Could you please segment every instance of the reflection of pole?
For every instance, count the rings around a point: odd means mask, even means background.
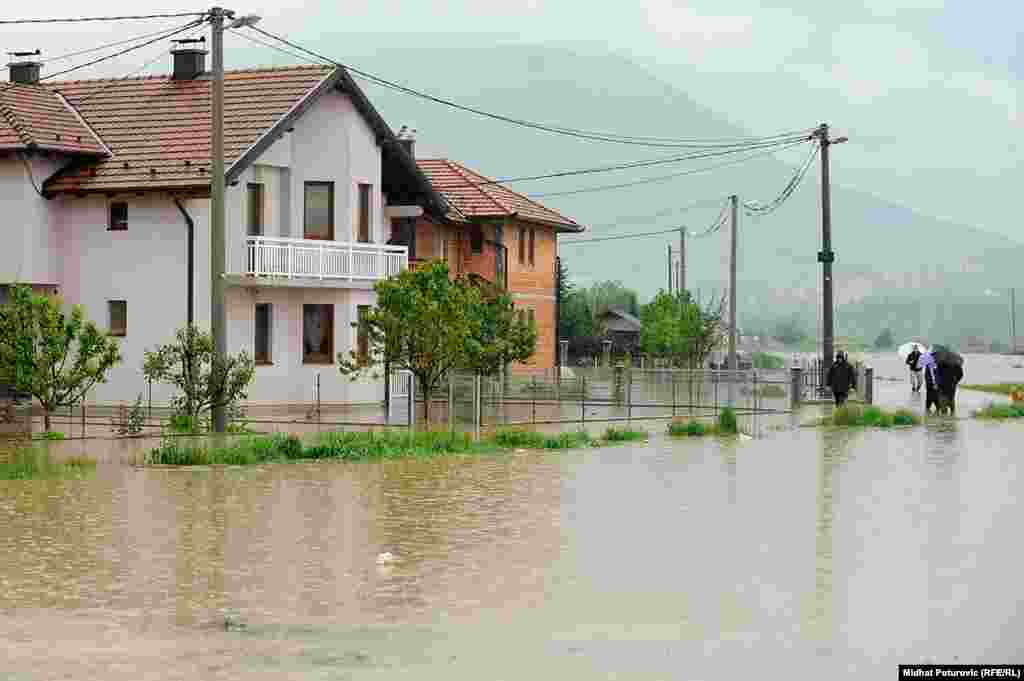
[[[838,455],[826,445],[823,450],[819,463],[818,513],[816,524],[816,601],[814,622],[815,632],[823,639],[828,638],[832,632],[830,627],[832,592],[832,487],[833,457]]]

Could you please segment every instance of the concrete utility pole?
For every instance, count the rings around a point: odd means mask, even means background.
[[[679,265],[679,276],[678,280],[680,293],[685,292],[686,290],[686,260],[685,241],[686,227],[680,227],[679,244],[679,254],[680,258]]]
[[[224,273],[225,265],[225,214],[224,127],[223,105],[224,97],[223,38],[225,19],[231,19],[230,29],[254,25],[260,18],[250,15],[235,19],[235,12],[214,6],[208,13],[208,20],[211,26],[212,60],[211,104],[211,208],[210,224],[211,234],[211,331],[214,342],[214,356],[217,363],[223,362],[227,353]],[[213,432],[222,433],[226,430],[225,408],[216,405],[212,410]]]
[[[819,139],[821,147],[821,162],[822,233],[823,237],[822,250],[818,254],[818,260],[823,266],[823,343],[822,371],[827,371],[831,366],[834,356],[833,282],[832,277],[832,264],[836,258],[831,248],[831,207],[829,149],[831,145],[845,142],[849,139],[843,136],[832,141],[829,137],[829,125],[822,123],[813,135]]]
[[[728,365],[730,369],[734,370],[738,369],[736,350],[737,339],[736,316],[737,296],[736,291],[738,220],[738,196],[733,194],[730,198],[731,210],[730,255],[730,273],[729,286],[730,290],[729,303],[729,352]]]
[[[1016,344],[1015,312],[1016,311],[1015,298],[1015,288],[1010,288],[1011,312],[1011,343],[1010,341],[1011,354],[1016,354],[1017,349]]]
[[[670,243],[667,248],[668,248],[668,293],[672,295],[673,289],[673,270],[672,247]]]

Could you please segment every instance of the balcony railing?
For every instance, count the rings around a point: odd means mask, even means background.
[[[247,238],[247,273],[256,276],[273,276],[325,280],[372,281],[383,279],[396,275],[408,266],[407,247],[401,246],[256,236]]]

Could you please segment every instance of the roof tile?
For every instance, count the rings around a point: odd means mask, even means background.
[[[83,122],[69,104],[58,95],[40,86],[16,84],[8,84],[0,90],[0,149],[26,149],[35,148],[59,151],[72,154],[107,154],[103,144]]]
[[[59,175],[47,183],[47,191],[71,192],[209,187],[210,158],[210,79],[202,76],[191,80],[175,80],[168,76],[149,76],[132,79],[68,81],[48,84],[48,88],[61,93],[76,108],[114,155],[87,168],[79,168]],[[225,72],[224,85],[225,166],[229,166],[290,110],[333,72],[333,66],[300,66]],[[4,133],[0,125],[0,141]]]
[[[434,186],[460,214],[468,218],[479,217],[517,217],[524,220],[553,225],[565,231],[581,232],[585,229],[579,223],[522,195],[454,161],[446,159],[416,159],[417,164]]]

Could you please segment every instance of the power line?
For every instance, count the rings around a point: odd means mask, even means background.
[[[115,79],[111,79],[103,85],[90,93],[86,96],[74,101],[75,107],[80,107],[87,102],[98,95],[108,90],[112,87],[134,76],[147,68],[159,60],[164,58],[164,52],[162,50],[152,58],[123,76]],[[193,32],[189,37],[193,37],[197,33]]]
[[[142,20],[166,18],[173,18],[195,16],[205,16],[207,12],[186,12],[184,13],[152,14],[148,15],[135,15],[91,17],[35,19],[0,20],[0,25],[38,24],[92,22],[134,20]]]
[[[251,42],[289,56],[301,62],[318,65],[328,65],[335,66],[332,64],[328,64],[320,60],[316,60],[285,49],[281,47],[265,41],[253,37],[244,32],[237,29],[228,29],[231,33]]]
[[[667,234],[678,234],[680,230],[685,230],[687,235],[694,238],[702,238],[710,235],[720,230],[723,225],[727,222],[727,215],[726,206],[725,205],[716,220],[707,228],[698,232],[692,231],[683,226],[658,231],[626,234],[622,235],[574,240],[560,241],[558,245],[564,245],[590,243],[637,238],[643,238]]]
[[[456,102],[411,88],[339,62],[275,34],[253,26],[251,30],[282,43],[325,62],[344,68],[376,84],[440,104],[478,115],[512,124],[553,133],[598,141],[651,147],[680,148],[744,147],[772,140],[777,140],[807,134],[813,130],[812,128],[766,136],[735,139],[744,141],[722,141],[730,138],[718,138],[707,140],[701,140],[681,138],[657,138],[632,136],[598,132],[541,123],[499,114],[460,104]]]
[[[746,201],[742,204],[748,215],[755,216],[763,216],[771,213],[778,209],[795,191],[805,177],[820,149],[820,145],[814,144],[804,163],[797,170],[778,196],[766,203],[755,201]]]
[[[91,53],[133,42],[162,34],[170,29],[165,28],[158,31],[148,33],[90,48],[67,53],[52,57],[46,57],[43,61],[48,62],[59,61],[82,55]]]
[[[684,161],[715,157],[742,152],[747,149],[726,149],[701,152],[678,156],[644,160],[612,165],[570,170],[538,175],[516,177],[478,182],[473,183],[474,186],[501,184],[516,182],[550,179],[637,168],[676,163]],[[750,148],[755,149],[779,149],[805,142],[807,138],[800,138],[779,142],[766,142]]]
[[[159,36],[137,45],[132,46],[114,53],[44,76],[40,80],[46,80],[97,64],[142,48],[178,34],[203,24],[203,20],[195,20],[182,26],[163,33]]]
[[[769,155],[804,144],[807,140],[801,140],[775,148],[771,148],[739,158],[720,163],[670,174],[623,183],[586,187],[578,189],[554,192],[527,194],[528,198],[537,198],[567,196],[602,191],[633,187],[651,183],[661,182],[684,176],[698,174],[725,167],[742,163],[763,156]]]
[[[682,206],[666,209],[650,215],[640,216],[624,217],[615,222],[595,225],[590,225],[590,229],[597,229],[620,226],[624,224],[628,225],[633,224],[642,224],[647,221],[673,214],[688,211],[703,205],[707,205],[713,203],[718,203],[723,200],[721,197],[708,197],[710,198],[701,199]]]

